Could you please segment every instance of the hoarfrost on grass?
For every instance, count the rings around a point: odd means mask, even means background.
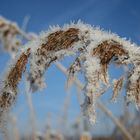
[[[109,75],[107,70],[108,66],[111,62],[112,57],[117,57],[117,61],[112,61],[112,62],[122,64],[122,65],[133,64],[134,67],[131,73],[127,78],[128,83],[128,87],[127,96],[128,100],[133,101],[138,105],[140,105],[140,93],[136,91],[140,91],[139,86],[140,88],[139,76],[140,70],[139,66],[140,52],[140,48],[136,44],[132,43],[128,40],[121,38],[117,35],[110,32],[104,31],[98,27],[93,27],[80,21],[77,23],[72,22],[71,24],[67,24],[62,27],[57,26],[53,27],[53,25],[47,32],[42,32],[39,36],[35,35],[35,38],[23,47],[19,49],[18,56],[14,61],[13,66],[14,67],[16,63],[20,58],[20,55],[24,54],[30,48],[30,55],[29,59],[30,67],[28,78],[32,91],[36,91],[45,87],[44,78],[44,74],[46,70],[54,61],[59,60],[69,55],[76,56],[78,59],[80,66],[76,63],[72,68],[73,72],[77,72],[81,70],[85,75],[86,82],[84,90],[85,92],[85,100],[82,106],[83,114],[88,117],[91,122],[95,122],[96,118],[96,101],[99,95],[101,95],[103,88],[109,84]],[[77,32],[73,36],[72,32],[66,39],[66,42],[64,42],[63,38],[55,36],[52,40],[58,42],[53,46],[49,46],[55,49],[46,50],[48,49],[41,47],[48,42],[51,35],[58,32],[60,35],[66,32],[71,29]],[[116,52],[111,52],[113,56],[108,56],[111,55],[107,53],[112,46],[113,49],[113,45],[119,45],[116,47],[118,55],[114,53]],[[114,95],[114,100],[117,95],[119,90],[121,90],[121,81],[120,85],[115,88],[117,89]],[[98,49],[100,45],[104,45],[105,43],[110,47],[104,47],[103,50]],[[71,46],[66,46],[68,38],[71,38],[70,42]],[[94,55],[93,52],[94,49],[100,52]],[[107,52],[104,55],[105,58],[101,58],[104,56],[100,56],[103,52]],[[0,36],[2,37],[3,30],[2,28]],[[15,40],[12,38],[13,44],[15,44]],[[75,39],[73,43],[71,43],[72,39]],[[105,61],[101,62],[101,59],[105,59]],[[69,77],[73,73],[69,73]],[[118,81],[114,81],[114,85],[115,83]],[[134,90],[135,87],[138,90]],[[123,53],[120,52],[123,50]],[[106,58],[109,57],[109,59]]]

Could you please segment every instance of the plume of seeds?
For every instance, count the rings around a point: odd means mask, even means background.
[[[30,49],[27,49],[27,51],[21,54],[19,58],[15,64],[11,69],[7,76],[5,81],[4,86],[0,92],[1,93],[0,96],[0,109],[6,109],[10,107],[8,106],[11,106],[14,101],[16,97],[17,91],[17,87],[20,80],[22,76],[22,73],[25,69],[28,59],[28,58],[30,54]]]
[[[126,40],[122,39],[118,36],[114,34],[103,31],[99,29],[83,23],[79,22],[77,24],[73,23],[69,25],[65,25],[63,28],[57,27],[52,28],[47,32],[42,33],[37,39],[29,42],[20,52],[20,56],[11,69],[5,81],[4,87],[1,92],[1,108],[7,107],[7,102],[11,107],[13,100],[11,101],[9,97],[14,95],[16,98],[17,91],[17,87],[28,60],[30,64],[30,68],[28,74],[28,80],[30,83],[30,87],[33,92],[37,91],[45,86],[44,79],[44,73],[53,62],[62,58],[69,55],[75,56],[76,58],[68,71],[69,73],[68,84],[76,72],[80,71],[84,73],[86,82],[84,90],[85,92],[85,100],[82,106],[83,110],[83,114],[88,117],[91,122],[95,122],[96,116],[96,101],[99,96],[102,95],[103,89],[109,85],[110,83],[108,68],[109,64],[113,63],[121,65],[126,65],[131,64],[135,67],[130,70],[130,74],[125,77],[128,84],[127,89],[127,97],[129,101],[134,101],[138,105],[140,105],[140,88],[139,83],[140,72],[139,67],[140,55],[140,50],[137,45],[133,44]],[[124,78],[121,78],[114,83],[113,93],[113,99],[115,99],[118,93],[122,89]]]
[[[108,71],[108,66],[110,62],[113,57],[115,58],[119,58],[119,56],[123,56],[128,54],[127,53],[124,49],[121,44],[113,40],[108,40],[110,41],[105,41],[98,45],[98,47],[93,49],[93,55],[98,55],[100,59],[100,61],[102,68],[101,74],[103,75],[103,79],[105,83],[108,83],[108,74],[107,69]]]
[[[20,34],[20,30],[16,23],[11,22],[2,17],[0,17],[0,42],[2,42],[2,46],[4,46],[4,50],[8,52],[13,55],[15,54],[16,51],[17,53],[18,48],[21,44],[20,38],[19,40],[17,36]]]
[[[17,87],[20,80],[22,76],[22,73],[25,69],[28,59],[28,58],[30,54],[30,49],[27,49],[27,51],[21,54],[14,66],[12,67],[7,76],[4,82],[3,88],[1,89],[0,94],[0,127],[4,132],[6,131],[5,124],[7,122],[6,118],[7,119],[8,112],[10,108],[15,102],[16,97],[17,93]]]
[[[69,30],[63,31],[64,30],[57,31],[53,33],[50,33],[50,35],[48,35],[47,42],[42,44],[41,44],[40,48],[36,48],[38,49],[32,53],[34,54],[31,54],[30,65],[31,63],[31,70],[29,73],[28,79],[30,82],[32,91],[35,91],[39,89],[39,88],[43,88],[45,84],[44,85],[44,80],[43,76],[45,71],[49,66],[51,63],[60,58],[64,55],[63,53],[68,50],[71,49],[73,44],[79,41],[78,35],[79,29],[71,28],[67,29]]]
[[[28,34],[28,35],[23,32],[15,22],[12,22],[8,20],[3,17],[0,16],[0,43],[3,45],[0,45],[4,48],[2,49],[7,52],[14,58],[18,50],[22,43],[21,38],[22,36],[23,38],[28,40],[37,37],[33,35],[35,34]]]

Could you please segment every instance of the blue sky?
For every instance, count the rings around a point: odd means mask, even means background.
[[[38,33],[43,30],[47,30],[50,25],[55,25],[57,24],[62,25],[71,21],[76,21],[80,19],[85,22],[92,25],[99,26],[104,29],[114,32],[118,34],[122,37],[125,37],[129,39],[138,44],[140,44],[140,0],[0,0],[0,15],[1,15],[9,19],[17,22],[21,27],[25,16],[30,16],[30,20],[27,27],[27,31]],[[39,93],[32,95],[35,108],[35,113],[36,111],[38,121],[44,123],[47,111],[51,111],[53,117],[57,122],[58,116],[62,114],[64,99],[66,96],[65,87],[66,77],[58,70],[53,65],[46,74],[47,78],[47,82],[48,88]],[[14,109],[21,122],[24,118],[26,120],[28,112],[27,109],[26,98],[24,95],[24,87],[22,81],[19,88],[20,92],[19,98],[17,102],[18,106]],[[71,102],[69,110],[69,114],[70,120],[76,116],[78,116],[79,112],[79,105],[77,102],[78,100],[76,94],[76,88],[73,86],[72,91]],[[6,64],[10,58],[7,55],[0,52],[0,60],[1,74],[6,68]],[[114,105],[110,104],[112,105],[108,105],[109,108],[116,111],[112,111],[117,115],[120,114],[121,110],[119,105]],[[64,64],[68,65],[69,61],[65,59]],[[104,97],[107,101],[111,97],[105,96]],[[116,73],[113,68],[112,73]],[[26,124],[20,123],[24,126]]]

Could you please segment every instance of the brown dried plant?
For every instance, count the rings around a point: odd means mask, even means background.
[[[98,55],[100,59],[100,61],[102,68],[101,74],[103,74],[104,79],[105,83],[108,83],[108,76],[107,76],[108,74],[107,69],[108,71],[108,66],[110,62],[113,57],[117,57],[118,59],[118,57],[123,55],[127,55],[127,54],[126,50],[121,46],[123,45],[119,45],[121,44],[113,40],[108,40],[110,41],[105,41],[100,44],[99,44],[97,48],[93,49],[93,56],[96,55]]]
[[[1,92],[4,93],[0,95],[0,107],[2,108],[6,108],[11,105],[12,101],[13,103],[13,97],[15,97],[11,95],[12,90],[14,92],[15,92],[16,95],[17,91],[17,87],[20,80],[22,76],[22,73],[25,69],[26,65],[28,61],[28,58],[30,54],[30,49],[29,50],[28,48],[26,52],[21,54],[21,55],[17,61],[15,65],[10,71],[7,77],[7,81],[6,79],[5,84]],[[11,91],[11,93],[9,90],[9,93],[7,89],[6,91],[7,87],[9,89],[10,87]]]
[[[5,109],[10,107],[14,101],[16,97],[18,84],[22,76],[22,72],[26,70],[26,65],[29,59],[30,66],[30,70],[28,74],[28,80],[30,83],[30,87],[33,92],[43,87],[43,79],[45,71],[53,62],[62,58],[68,55],[76,56],[76,58],[69,70],[69,76],[68,81],[73,77],[75,73],[81,70],[85,75],[86,82],[84,90],[85,90],[85,101],[82,106],[84,109],[84,113],[91,121],[95,121],[95,110],[96,100],[103,90],[104,86],[107,86],[110,82],[109,80],[108,67],[110,63],[113,63],[121,65],[126,65],[131,64],[135,67],[131,70],[130,68],[131,73],[125,77],[128,84],[127,89],[127,96],[128,100],[133,101],[139,106],[140,104],[140,88],[139,75],[140,71],[139,66],[140,50],[137,46],[128,41],[122,39],[116,35],[97,29],[85,24],[79,22],[76,24],[68,25],[62,28],[57,28],[42,34],[35,40],[29,42],[21,52],[19,48],[20,55],[16,62],[10,70],[7,77],[6,76],[5,82],[1,91],[0,98],[0,102],[1,110]],[[119,91],[123,88],[124,77],[122,77],[114,82],[113,91],[113,99],[115,99]]]

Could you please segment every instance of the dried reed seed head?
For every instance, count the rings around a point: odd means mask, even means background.
[[[15,36],[13,35],[18,35],[19,33],[18,29],[15,27],[11,25],[7,25],[4,25],[3,24],[0,28],[2,28],[2,26],[3,26],[3,29],[4,27],[5,26],[7,26],[5,30],[3,32],[3,37],[8,37],[8,35]]]
[[[14,33],[19,33],[19,29],[16,23],[12,22],[9,21],[3,18],[0,18],[0,29],[4,28],[3,29],[5,28],[6,29],[13,32]]]
[[[102,65],[102,72],[104,79],[105,83],[108,83],[107,77],[108,77],[107,75],[107,71],[109,63],[113,57],[120,57],[118,56],[126,55],[127,53],[119,43],[113,40],[109,40],[111,41],[105,41],[100,44],[95,48],[94,48],[92,53],[93,57],[95,55],[99,56],[101,65]]]
[[[48,36],[46,40],[47,40],[45,44],[42,44],[41,48],[38,48],[36,54],[36,55],[40,56],[38,55],[46,56],[46,52],[53,51],[55,52],[60,50],[70,48],[73,44],[74,43],[79,41],[78,35],[79,31],[79,29],[71,28],[70,28],[66,31],[57,31],[53,33],[52,33]]]
[[[20,45],[21,45],[21,41],[18,37],[18,35],[22,34],[20,32],[20,30],[16,23],[12,22],[9,21],[5,19],[0,17],[0,37],[1,35],[0,42],[1,40],[3,50],[9,53],[12,57],[13,58],[14,58],[17,52]]]
[[[11,70],[8,76],[7,82],[9,85],[11,87],[15,90],[19,81],[21,78],[22,77],[22,73],[25,69],[26,65],[28,61],[28,58],[30,54],[30,48],[28,48],[26,52],[22,53],[15,65]]]
[[[100,57],[101,63],[102,65],[107,64],[109,64],[110,60],[115,56],[118,57],[124,55],[126,55],[127,54],[125,50],[123,49],[122,45],[121,45],[115,41],[113,40],[109,41],[105,41],[102,43],[97,46],[99,47],[94,48],[93,51],[93,55],[98,55]]]
[[[43,78],[44,73],[45,71],[50,65],[53,62],[63,56],[63,54],[61,57],[61,52],[59,57],[55,53],[62,50],[66,50],[71,47],[72,47],[72,45],[78,41],[79,41],[78,35],[79,31],[79,29],[71,28],[67,29],[69,30],[64,31],[60,30],[61,31],[57,31],[53,33],[52,33],[46,37],[46,43],[42,44],[37,50],[31,57],[36,58],[32,60],[31,61],[31,70],[28,79],[30,81],[30,85],[32,90],[35,91],[40,88],[42,88],[42,85],[44,85]],[[34,68],[35,66],[35,70]]]
[[[48,39],[47,43],[42,45],[42,48],[44,48],[48,51],[58,51],[63,49],[67,49],[71,47],[73,44],[74,43],[78,41],[79,41],[78,32],[79,34],[79,29],[74,28],[70,28],[66,31],[58,31],[49,35],[48,38]]]

